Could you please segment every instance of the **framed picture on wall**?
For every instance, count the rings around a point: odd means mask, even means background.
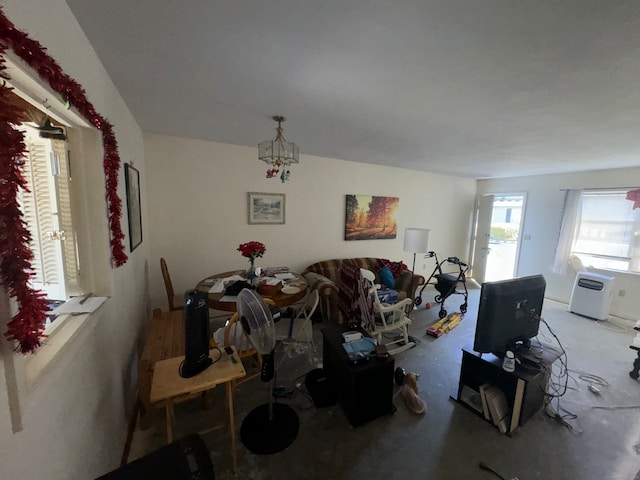
[[[125,163],[125,177],[127,204],[129,231],[130,252],[142,243],[141,205],[140,196],[140,184],[139,171],[130,165]]]
[[[285,194],[275,193],[253,192],[248,192],[248,224],[285,224]]]
[[[364,240],[395,239],[397,235],[397,224],[396,215],[399,203],[399,197],[385,197],[379,196],[346,194],[346,201],[345,228],[345,240]]]

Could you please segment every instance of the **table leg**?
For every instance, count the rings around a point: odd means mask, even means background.
[[[233,400],[235,389],[235,379],[230,381],[226,382],[226,387],[227,407],[229,418],[229,427],[230,429],[229,434],[231,438],[232,461],[232,465],[233,473],[236,473],[237,469],[236,441],[235,425],[235,421]]]
[[[170,399],[165,402],[166,416],[166,425],[167,439],[167,443],[172,443],[173,439],[173,435],[175,423],[175,416],[173,407],[173,403],[171,399]]]

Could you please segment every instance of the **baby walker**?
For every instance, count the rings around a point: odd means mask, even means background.
[[[454,294],[460,294],[464,296],[464,302],[460,306],[460,312],[464,314],[467,310],[467,303],[468,293],[466,285],[466,274],[469,269],[468,265],[460,260],[458,257],[449,257],[439,262],[436,252],[431,251],[427,253],[426,258],[435,258],[436,265],[432,273],[420,290],[419,294],[415,297],[415,305],[418,306],[423,302],[421,296],[426,286],[430,284],[432,279],[435,279],[434,287],[440,293],[433,298],[435,302],[441,304],[439,315],[441,319],[447,316],[447,312],[444,306],[444,301],[450,296]],[[446,263],[450,263],[459,267],[457,272],[444,273],[441,266]],[[457,290],[458,284],[462,285],[463,291]]]

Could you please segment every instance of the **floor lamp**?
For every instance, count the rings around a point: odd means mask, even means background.
[[[430,230],[422,228],[406,228],[404,235],[404,243],[403,250],[409,252],[413,253],[413,262],[411,284],[411,295],[414,296],[413,286],[415,267],[416,254],[421,253],[427,253],[429,250],[429,236]],[[414,297],[411,301],[415,301]]]

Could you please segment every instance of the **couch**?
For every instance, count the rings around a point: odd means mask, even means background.
[[[420,275],[413,275],[402,262],[394,262],[383,258],[360,257],[348,259],[331,259],[315,263],[306,267],[302,274],[305,278],[310,288],[318,290],[320,299],[319,303],[320,311],[323,320],[335,324],[346,324],[347,320],[338,305],[341,274],[341,267],[345,261],[371,271],[376,275],[376,283],[382,283],[379,276],[381,268],[388,265],[392,271],[395,284],[394,289],[398,291],[398,301],[408,297],[413,299],[416,289],[425,283],[425,278]]]

